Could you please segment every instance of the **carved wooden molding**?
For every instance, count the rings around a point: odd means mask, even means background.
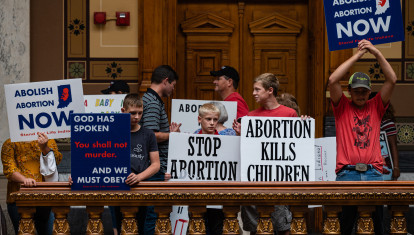
[[[275,14],[250,22],[249,25],[250,32],[253,34],[298,34],[301,32],[302,26],[299,22],[284,16],[278,13],[273,13]]]
[[[235,26],[232,22],[219,16],[209,13],[205,13],[189,19],[183,22],[181,25],[184,33],[189,34],[228,34],[228,35],[232,34]]]

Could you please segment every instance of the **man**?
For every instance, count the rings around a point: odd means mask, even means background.
[[[101,89],[102,94],[127,94],[131,91],[130,90],[129,86],[125,81],[119,80],[115,81],[111,81],[109,88],[102,90]]]
[[[181,124],[171,123],[171,128],[170,126],[162,97],[168,97],[172,94],[178,78],[176,73],[169,65],[161,65],[154,70],[151,79],[151,84],[147,91],[143,96],[144,110],[140,124],[144,127],[153,131],[154,131],[157,140],[160,160],[160,172],[153,176],[160,180],[164,180],[164,175],[167,169],[169,133],[172,132],[179,132]]]
[[[240,80],[238,72],[232,67],[228,66],[222,66],[221,70],[215,71],[211,71],[210,74],[216,77],[213,82],[215,85],[215,91],[218,92],[221,97],[224,101],[237,101],[237,119],[247,115],[249,111],[248,105],[247,104],[240,94],[236,92]]]
[[[295,110],[286,106],[279,104],[276,98],[279,86],[279,82],[276,76],[270,73],[265,73],[258,76],[254,81],[254,87],[253,94],[255,101],[261,105],[259,109],[249,112],[247,116],[277,117],[297,117],[297,114]],[[282,235],[286,235],[290,234],[290,224],[292,219],[292,215],[287,206],[283,205],[275,206],[275,210],[272,214],[272,222],[274,226],[274,229],[278,231],[277,234]],[[243,223],[243,229],[250,232],[251,235],[256,234],[256,229],[257,227],[259,214],[254,206],[242,206],[241,211],[241,215]],[[239,136],[240,134],[241,124],[235,120],[233,123],[233,128]]]
[[[331,100],[334,111],[336,127],[337,154],[336,167],[337,181],[378,181],[383,180],[382,172],[383,172],[382,160],[379,137],[381,120],[388,106],[397,78],[391,66],[377,48],[372,45],[372,43],[366,40],[361,40],[358,44],[358,52],[338,67],[329,79],[329,87]],[[350,102],[344,95],[339,82],[359,59],[368,52],[375,56],[380,65],[385,78],[385,81],[379,93],[373,99],[368,100],[371,90],[370,76],[359,72],[353,74],[349,80],[348,90],[351,97]],[[350,234],[357,218],[357,207],[344,207],[341,225],[341,230],[342,234]],[[382,234],[382,230],[381,221],[374,222],[375,230],[376,234]]]

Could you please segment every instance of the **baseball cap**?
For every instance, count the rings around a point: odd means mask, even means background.
[[[216,71],[210,71],[210,74],[213,76],[218,77],[223,76],[223,75],[232,79],[238,82],[240,80],[239,75],[237,71],[237,70],[230,66],[222,66],[220,70]]]
[[[112,92],[116,92],[121,91],[123,93],[129,93],[130,89],[129,90],[129,86],[125,81],[119,80],[115,81],[111,81],[109,88],[100,91],[104,94],[110,94]]]
[[[367,74],[360,72],[356,72],[351,76],[349,80],[349,84],[351,88],[355,88],[362,87],[371,90],[371,83],[370,78]]]

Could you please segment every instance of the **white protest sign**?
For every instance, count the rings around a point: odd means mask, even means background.
[[[301,120],[300,118],[253,117],[242,117],[241,130],[241,181],[315,181],[315,176],[314,135],[315,125],[314,119]]]
[[[187,234],[188,224],[189,223],[188,206],[172,206],[172,212],[170,213],[170,217],[172,232],[173,235],[183,235]]]
[[[5,91],[11,142],[22,141],[29,141],[37,139],[37,132],[45,132],[50,139],[70,137],[70,128],[69,113],[84,113],[82,79],[69,79],[63,80],[14,84],[4,85]]]
[[[209,135],[199,134],[194,134],[178,133],[172,132],[169,137],[169,154],[167,171],[172,175],[170,181],[240,181],[240,137],[236,136]]]
[[[193,133],[201,127],[198,123],[198,111],[199,107],[206,103],[213,102],[206,100],[195,100],[177,99],[173,99],[171,109],[171,122],[182,123],[180,129],[182,133]],[[228,114],[228,120],[224,124],[227,128],[231,128],[233,122],[237,115],[237,102],[225,101],[214,101],[214,102],[218,102],[222,103],[225,107]]]
[[[324,138],[319,138],[315,139],[315,163],[316,177],[316,181],[336,181],[336,175],[335,171],[336,165],[336,137],[326,137]]]
[[[125,98],[126,94],[115,94],[113,95],[85,95],[84,97],[85,113],[121,113],[121,110],[124,98]]]

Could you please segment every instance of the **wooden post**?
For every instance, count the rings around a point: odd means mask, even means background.
[[[155,211],[157,214],[157,218],[158,218],[156,222],[155,233],[157,235],[171,235],[172,233],[171,221],[170,220],[171,206],[165,206],[167,207],[158,206],[160,207],[155,207]]]
[[[323,234],[326,235],[340,235],[341,233],[340,228],[340,224],[338,216],[338,213],[343,210],[341,206],[325,206],[324,208],[326,212],[327,216],[324,222],[323,229]]]
[[[131,207],[121,207],[120,209],[123,216],[123,217],[120,234],[123,235],[137,235],[138,233],[138,226],[136,218],[136,213],[138,212],[138,208],[137,206],[133,206]]]
[[[104,231],[103,224],[101,219],[101,215],[104,210],[104,208],[103,206],[99,206],[93,207],[87,206],[86,208],[89,218],[87,226],[86,233],[88,235],[104,235]]]
[[[408,206],[390,206],[390,210],[392,214],[391,222],[390,227],[390,234],[392,235],[396,235],[407,234],[407,228],[406,219],[404,215],[404,212],[408,212],[409,208]]]
[[[274,230],[271,219],[271,214],[274,210],[274,206],[256,206],[259,216],[257,228],[257,235],[272,234],[274,233]]]
[[[67,214],[69,213],[70,209],[70,207],[64,206],[60,207],[53,207],[52,210],[54,212],[55,216],[55,220],[53,224],[53,235],[70,235],[70,227],[67,218]]]
[[[375,206],[358,206],[359,220],[358,218],[357,225],[357,229],[356,234],[358,235],[362,235],[375,234],[374,231],[373,221],[371,215],[374,210],[375,212]]]
[[[223,224],[223,234],[226,235],[240,234],[239,225],[237,217],[237,213],[240,211],[240,207],[238,206],[236,207],[226,206],[222,208],[224,209],[223,210],[225,218]]]
[[[33,218],[34,213],[36,212],[36,208],[34,207],[20,207],[19,205],[18,209],[21,219],[20,219],[18,235],[35,235],[35,226]]]
[[[203,216],[206,211],[206,207],[204,206],[190,206],[189,208],[190,216],[191,216],[188,229],[188,234],[191,235],[201,235],[206,234],[206,231],[205,222],[203,218]]]
[[[292,213],[292,217],[291,228],[290,234],[292,235],[307,234],[307,227],[305,215],[308,211],[308,207],[306,206],[291,206],[290,209]]]

